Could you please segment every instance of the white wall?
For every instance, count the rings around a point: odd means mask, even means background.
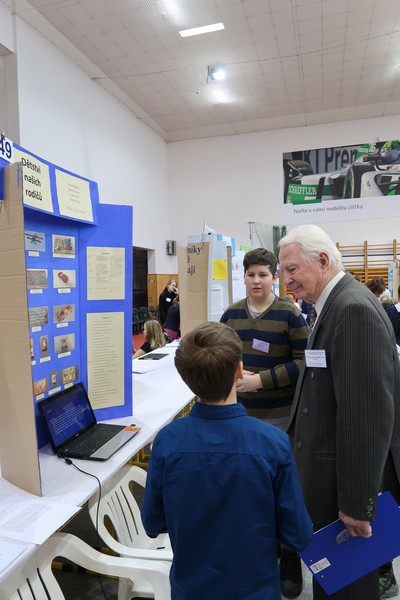
[[[18,72],[20,130],[20,144],[25,148],[57,165],[98,182],[100,202],[134,205],[134,246],[156,250],[150,255],[149,272],[167,273],[174,272],[174,260],[166,256],[165,240],[170,239],[167,179],[167,147],[161,137],[140,121],[126,108],[92,80],[74,63],[23,21],[16,19],[16,47]]]
[[[172,236],[178,241],[178,245],[184,245],[188,234],[201,233],[204,221],[219,233],[235,237],[238,243],[250,245],[249,221],[279,225],[286,224],[282,215],[283,203],[283,184],[282,153],[295,150],[356,144],[383,139],[400,139],[400,120],[398,116],[369,119],[240,135],[171,143],[168,148],[169,199],[171,210]],[[394,239],[400,240],[400,218],[354,221],[319,223],[335,241],[344,245],[361,243],[366,240],[370,243],[389,243]]]

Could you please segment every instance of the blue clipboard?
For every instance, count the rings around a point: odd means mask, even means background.
[[[334,593],[400,555],[400,509],[390,492],[384,492],[378,496],[376,519],[372,524],[372,534],[371,538],[350,537],[341,543],[336,543],[336,538],[344,529],[343,523],[338,520],[314,533],[312,542],[307,549],[299,553],[305,564],[328,595]]]

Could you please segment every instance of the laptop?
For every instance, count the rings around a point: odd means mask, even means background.
[[[138,358],[138,360],[159,360],[168,355],[167,353],[148,353]]]
[[[59,457],[103,461],[108,459],[139,432],[140,428],[134,425],[129,426],[97,423],[96,418],[85,389],[81,382],[73,386],[51,396],[38,403],[38,409],[47,431],[52,449]]]

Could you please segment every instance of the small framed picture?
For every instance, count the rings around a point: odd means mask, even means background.
[[[76,270],[53,270],[53,288],[76,288]]]
[[[48,271],[45,269],[27,269],[26,273],[27,281],[27,288],[30,289],[48,288]]]
[[[53,322],[57,324],[65,322],[71,322],[75,321],[75,305],[71,304],[66,304],[62,305],[57,305],[53,306]]]
[[[61,381],[63,385],[65,385],[74,381],[78,378],[78,367],[79,366],[75,365],[61,370]]]
[[[48,389],[48,381],[47,377],[46,377],[39,380],[33,382],[33,392],[34,396],[37,396],[45,393]]]
[[[32,328],[36,327],[40,327],[48,325],[48,306],[42,306],[40,307],[33,307],[29,308],[29,326]]]
[[[75,237],[71,236],[63,235],[52,235],[52,247],[53,257],[64,258],[75,258]]]
[[[25,250],[29,251],[40,252],[45,252],[45,234],[41,232],[31,231],[24,231]]]
[[[40,347],[40,357],[43,358],[49,356],[48,339],[48,335],[44,335],[40,336],[40,343],[39,341]]]
[[[54,351],[57,355],[66,353],[71,351],[75,349],[75,334],[66,334],[68,335],[54,336]]]
[[[51,389],[53,389],[59,385],[59,377],[57,369],[50,372],[50,385]]]

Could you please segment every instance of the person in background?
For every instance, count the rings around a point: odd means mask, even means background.
[[[288,436],[277,428],[248,416],[244,407],[237,403],[235,380],[243,377],[241,341],[233,330],[224,324],[204,322],[183,337],[175,356],[175,365],[183,380],[198,398],[187,418],[174,420],[157,434],[152,448],[141,514],[145,530],[151,537],[168,531],[173,551],[171,578],[171,600],[280,600],[279,574],[276,557],[276,539],[297,550],[305,549],[312,540],[312,525],[304,505]]]
[[[138,358],[153,350],[163,347],[166,343],[165,337],[162,328],[160,324],[156,319],[146,321],[143,332],[144,334],[145,341],[140,348],[133,353],[132,359]]]
[[[400,346],[400,302],[395,303],[391,302],[386,304],[384,300],[382,303],[392,324],[396,340],[397,345]],[[400,285],[398,291],[398,296],[400,299]]]
[[[382,302],[388,300],[392,303],[392,298],[390,292],[387,288],[383,278],[374,278],[366,282],[366,285],[371,292]]]
[[[173,300],[177,297],[178,293],[178,289],[177,285],[176,280],[172,279],[168,281],[166,286],[159,296],[159,306],[160,320],[162,325],[165,323],[166,317]]]
[[[383,277],[375,277],[375,279],[371,279],[365,284],[370,291],[382,302],[386,302],[386,304],[393,304],[393,300],[391,295],[384,282]]]
[[[288,430],[293,446],[306,504],[316,530],[339,518],[351,536],[371,537],[371,523],[375,518],[378,492],[389,490],[400,502],[400,366],[392,327],[384,309],[365,286],[344,271],[340,251],[321,228],[313,225],[303,225],[293,229],[280,240],[280,267],[285,283],[297,296],[314,304],[313,327],[308,344],[306,357],[298,379]],[[396,595],[398,588],[390,562],[331,596],[327,595],[317,581],[313,581],[314,600],[376,600]]]
[[[248,414],[285,430],[288,422],[299,372],[303,359],[308,337],[308,328],[298,307],[293,303],[275,296],[272,290],[276,280],[277,260],[273,253],[263,248],[259,248],[245,253],[243,264],[247,297],[229,306],[222,316],[221,321],[236,331],[243,344],[242,358],[244,366],[243,376],[237,379],[236,386],[239,401],[246,407]],[[302,591],[302,577],[301,562],[297,554],[290,549],[281,547],[280,552],[281,593],[288,598],[296,598]]]
[[[295,304],[299,309],[300,311],[300,305],[297,301],[292,294],[287,293],[286,295],[285,293],[284,299],[289,301]]]
[[[168,310],[166,319],[164,323],[164,332],[167,336],[169,340],[173,341],[180,338],[180,313],[179,296],[176,296],[172,302],[171,306]]]

